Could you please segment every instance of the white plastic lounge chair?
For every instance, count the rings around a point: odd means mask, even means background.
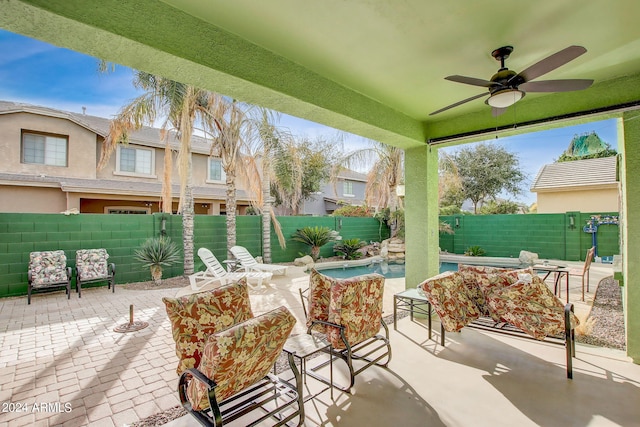
[[[287,270],[287,266],[271,264],[258,263],[254,257],[249,253],[247,249],[241,246],[233,246],[230,250],[236,259],[237,258],[245,271],[260,271],[269,272],[273,274],[279,274],[286,275]]]
[[[273,273],[249,271],[241,272],[227,272],[211,251],[205,248],[198,249],[198,255],[206,267],[205,271],[195,273],[189,276],[191,288],[194,290],[199,290],[210,284],[217,282],[222,286],[232,281],[245,277],[249,286],[254,290],[261,286],[264,279],[270,280]],[[257,282],[257,286],[251,285],[249,281],[253,279]]]

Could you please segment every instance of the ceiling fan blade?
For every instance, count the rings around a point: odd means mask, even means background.
[[[518,86],[519,89],[528,92],[564,92],[582,90],[591,86],[594,80],[586,79],[568,79],[566,80],[552,80],[529,82],[524,83]]]
[[[499,85],[501,84],[494,82],[487,80],[469,77],[457,75],[453,75],[445,77],[445,79],[455,82],[476,86],[484,87],[488,88]]]
[[[487,93],[482,93],[477,95],[476,95],[447,106],[431,113],[428,115],[434,115],[447,110],[463,104],[468,102],[488,95]]]
[[[547,73],[575,59],[588,51],[583,46],[570,46],[562,50],[545,58],[529,67],[510,79],[510,81],[519,78],[526,82],[530,81]]]

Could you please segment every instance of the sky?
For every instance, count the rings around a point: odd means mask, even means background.
[[[132,85],[133,70],[117,65],[115,71],[106,74],[98,72],[98,59],[0,29],[0,100],[28,103],[73,112],[82,113],[84,106],[88,115],[110,118],[118,113],[119,109],[140,94]],[[567,147],[575,135],[595,131],[603,141],[617,149],[617,124],[615,119],[581,125],[490,140],[488,142],[499,144],[518,156],[522,169],[527,176],[523,194],[517,197],[505,196],[510,199],[529,205],[535,201],[535,194],[528,191],[540,168],[558,158]],[[312,138],[321,137],[328,140],[335,140],[341,134],[345,152],[365,147],[367,143],[366,138],[346,133],[309,121],[282,114],[278,125],[289,129],[293,134]],[[455,151],[458,147],[445,149],[448,153]]]

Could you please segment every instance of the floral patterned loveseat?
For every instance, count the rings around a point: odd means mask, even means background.
[[[277,393],[280,397],[270,409],[270,416],[275,416],[287,407],[290,418],[298,416],[300,426],[304,419],[301,394],[296,390],[301,381],[297,369],[292,369],[296,377],[295,386],[280,380],[270,373],[296,321],[293,315],[283,306],[258,316],[253,316],[245,278],[237,283],[229,284],[212,290],[178,298],[163,298],[170,321],[178,359],[177,372],[180,376],[178,386],[179,396],[183,407],[204,425],[223,425],[247,412],[232,410],[237,405],[252,409],[258,409],[267,405]]]
[[[517,270],[483,266],[475,266],[460,264],[457,272],[446,272],[428,279],[418,285],[418,290],[424,294],[441,321],[441,344],[444,345],[445,332],[455,332],[466,326],[480,326],[484,329],[507,332],[520,331],[537,340],[544,340],[549,337],[557,339],[566,346],[567,360],[567,377],[572,379],[572,357],[575,357],[575,342],[574,329],[580,323],[573,313],[573,304],[569,303],[565,305],[530,268]]]

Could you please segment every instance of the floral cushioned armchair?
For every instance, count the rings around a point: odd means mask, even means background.
[[[333,353],[347,363],[350,374],[350,383],[348,387],[337,387],[347,392],[354,384],[356,376],[371,365],[387,366],[391,358],[391,351],[388,328],[382,319],[382,307],[385,278],[377,274],[370,274],[344,279],[331,278],[312,269],[309,282],[308,314],[307,321],[308,333],[314,331],[325,335],[332,348]],[[359,357],[356,352],[376,343],[379,345],[373,349],[367,348],[367,355],[375,355],[370,357]],[[368,362],[355,372],[352,362],[354,358]],[[326,380],[314,374],[313,369],[307,372],[322,381]],[[381,327],[385,330],[385,336],[379,335]],[[385,358],[386,363],[378,363]]]
[[[115,274],[115,263],[108,263],[109,255],[105,249],[85,249],[76,251],[76,289],[80,298],[81,296],[81,288],[82,284],[104,281],[108,282],[108,288],[112,288],[112,292],[115,292],[114,276]]]
[[[28,305],[31,301],[31,295],[33,291],[51,288],[66,288],[67,297],[70,298],[71,268],[66,265],[66,256],[63,250],[51,251],[31,252],[28,273]]]
[[[418,286],[418,290],[425,294],[431,305],[441,320],[441,344],[444,345],[444,332],[455,332],[468,325],[506,332],[521,331],[533,338],[543,340],[548,337],[560,338],[567,351],[567,377],[572,378],[572,358],[575,354],[574,330],[579,321],[573,313],[573,304],[564,305],[549,288],[531,269],[511,270],[480,266],[469,266],[460,264],[457,272],[448,272],[429,278]],[[487,322],[482,318],[490,318]]]
[[[180,376],[178,390],[182,406],[204,425],[220,426],[232,420],[242,417],[247,411],[237,411],[232,407],[239,405],[249,410],[269,408],[265,417],[275,417],[287,409],[287,421],[298,416],[300,426],[304,419],[301,395],[297,392],[301,384],[301,379],[296,369],[292,369],[295,377],[295,386],[280,380],[269,372],[273,367],[296,321],[292,314],[283,306],[254,318],[251,308],[246,283],[243,278],[240,282],[223,286],[212,290],[178,298],[163,298],[171,324],[179,361],[177,371]],[[294,363],[290,356],[289,365]]]

